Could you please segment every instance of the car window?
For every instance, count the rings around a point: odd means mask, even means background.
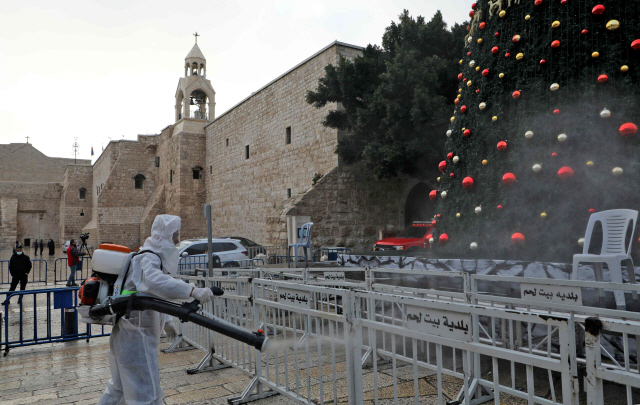
[[[238,249],[238,248],[235,244],[231,243],[223,243],[224,247],[224,251],[230,251]]]
[[[212,253],[221,252],[225,251],[223,243],[212,243]]]
[[[207,245],[204,243],[197,243],[188,247],[185,251],[186,251],[188,255],[195,255],[204,254],[206,250]]]
[[[411,226],[402,231],[401,233],[397,235],[397,237],[404,238],[423,238],[431,228],[424,226],[417,227],[415,226]]]

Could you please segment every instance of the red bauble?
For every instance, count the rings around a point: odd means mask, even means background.
[[[608,76],[604,74],[603,74],[599,76],[598,77],[597,81],[600,83],[606,83],[608,80]]]
[[[454,104],[457,105],[458,105],[460,101],[457,97],[454,101]]]
[[[492,52],[494,55],[498,53],[499,52],[499,48],[498,46],[494,46],[492,49]]]
[[[468,129],[466,129],[463,133],[464,136],[466,137],[470,137],[471,135],[471,131]]]
[[[437,222],[436,220],[433,220],[431,224],[434,226],[438,223]]]
[[[440,235],[439,240],[440,244],[446,244],[448,242],[449,238],[447,234],[445,233],[444,233]]]
[[[499,37],[500,33],[499,35],[499,32],[495,32],[494,35],[496,38]]]
[[[485,77],[488,76],[490,72],[489,69],[485,69],[482,71],[482,75]]]
[[[637,39],[632,42],[631,47],[635,50],[640,50],[640,39]]]
[[[477,3],[473,3],[471,7],[474,11],[477,5]]]
[[[447,154],[447,158],[450,160],[452,160],[453,156],[454,156],[452,152],[450,152]]]
[[[497,208],[499,210],[500,210],[504,207],[502,205],[498,205]]]
[[[436,191],[438,190],[433,190],[429,193],[429,197],[431,201],[436,201],[438,192]]]
[[[447,162],[445,161],[441,161],[438,166],[439,170],[442,172],[444,172],[446,168],[447,164]]]
[[[463,73],[459,73],[458,78],[460,80],[462,80],[464,76],[463,77]]]
[[[466,189],[470,189],[473,187],[474,183],[474,181],[472,177],[465,177],[462,182],[463,187]]]
[[[574,172],[572,168],[567,166],[560,168],[558,172],[558,176],[562,179],[569,178],[573,176],[574,174]]]
[[[484,22],[483,22],[479,24],[479,28],[482,29],[484,29],[486,27],[486,23]]]
[[[505,52],[505,57],[508,57],[506,58],[510,57],[510,53],[508,51],[506,54]]]
[[[437,214],[437,218],[440,218],[441,216],[441,214]]]
[[[477,88],[476,93],[479,93],[481,91],[478,89]]]
[[[471,52],[470,51],[466,54],[469,56],[471,56]]]
[[[587,29],[583,29],[581,32],[582,35],[584,35],[588,34],[589,31]]]
[[[588,212],[592,214],[596,212],[597,211],[593,208],[589,209]]]
[[[554,152],[550,155],[553,157],[557,157],[557,153]]]
[[[542,4],[543,0],[535,0],[534,3],[534,5],[538,6],[538,5]]]
[[[513,39],[512,37],[512,42],[516,43],[520,41],[520,36],[518,35],[514,35]]]
[[[505,185],[512,185],[516,180],[516,176],[512,173],[507,173],[503,176],[502,180]]]
[[[598,4],[600,5],[596,5],[592,10],[592,13],[596,15],[599,15],[604,13],[605,9],[604,5]]]
[[[622,136],[627,137],[635,135],[637,132],[637,126],[633,123],[625,123],[620,127],[619,131]]]
[[[567,0],[561,0],[561,4],[563,5],[567,3]]]
[[[512,242],[517,244],[524,243],[525,239],[524,235],[521,233],[517,233],[514,233],[511,238]]]
[[[468,79],[466,78],[464,78],[463,81],[464,82],[466,83]]]
[[[560,113],[560,110],[558,109],[556,109],[552,112],[557,115],[558,114]]]
[[[454,178],[455,176],[454,172],[453,174],[452,172],[450,175],[451,178]]]
[[[507,149],[507,143],[505,141],[501,141],[497,144],[497,148],[499,151],[503,151]]]
[[[544,65],[546,62],[545,58],[544,60],[543,58],[540,62],[541,65]]]
[[[461,113],[465,113],[467,110],[467,109],[466,105],[462,105],[460,109]]]
[[[473,18],[475,13],[474,11],[470,11],[469,13],[469,17],[472,18]]]
[[[558,48],[560,46],[560,42],[559,40],[555,40],[551,43],[551,47],[554,48]]]
[[[512,94],[513,98],[516,99],[520,97],[521,96],[521,92],[519,91],[514,91]]]

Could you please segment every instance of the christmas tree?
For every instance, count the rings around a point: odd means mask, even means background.
[[[447,138],[437,190],[431,191],[430,198],[437,201],[437,231],[433,236],[433,252],[440,257],[465,257],[570,262],[573,254],[582,251],[579,239],[583,238],[590,213],[617,208],[640,209],[640,148],[636,125],[640,123],[640,0],[481,0],[473,4],[465,52],[460,62],[459,91]]]

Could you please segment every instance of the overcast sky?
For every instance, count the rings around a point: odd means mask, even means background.
[[[91,145],[95,151],[94,161],[110,139],[135,139],[138,134],[154,134],[173,122],[175,92],[178,80],[184,73],[184,58],[194,44],[193,32],[200,33],[198,43],[207,60],[207,76],[216,91],[216,115],[219,115],[264,85],[335,40],[357,45],[379,44],[385,28],[406,8],[413,16],[422,15],[429,18],[439,9],[448,23],[463,22],[468,16],[472,0],[369,0],[279,1],[261,0],[227,1],[51,0],[0,1],[0,143],[23,143],[28,135],[31,143],[48,156],[73,157],[72,145],[76,136],[80,145],[79,158],[89,159]]]

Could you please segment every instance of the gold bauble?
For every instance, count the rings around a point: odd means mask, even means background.
[[[500,10],[499,16],[502,18],[506,16],[506,12],[507,11],[503,10],[501,12]]]
[[[546,212],[544,212],[540,214],[540,217],[543,219],[545,219],[547,216]]]
[[[461,59],[459,62],[460,66],[461,65],[463,64],[463,60]]]
[[[460,212],[459,214],[458,212],[456,215],[456,218],[460,218],[461,216]]]
[[[620,25],[619,21],[615,20],[611,20],[606,24],[606,28],[610,30],[614,30],[619,28],[620,26]]]
[[[470,79],[467,83],[467,86],[470,87],[472,86],[472,82]]]
[[[504,73],[500,73],[499,76],[499,78],[502,78],[500,79],[504,78],[505,74],[504,76]]]
[[[454,116],[453,117],[452,116],[450,120],[452,124],[455,120],[455,116]]]
[[[439,183],[441,181],[441,177],[438,177],[437,180]]]
[[[457,98],[460,99],[461,98],[461,94],[458,94]]]
[[[530,15],[526,15],[525,18],[525,20],[528,20],[526,21],[530,20],[531,16]]]
[[[552,25],[553,28],[558,28],[560,25],[561,24],[560,21],[557,20],[553,22]]]
[[[488,164],[488,160],[487,159],[483,159],[485,160],[482,160],[482,165],[487,165]]]
[[[620,70],[622,71],[620,72],[626,72],[624,73],[628,72],[629,68],[627,65],[623,65]]]
[[[598,58],[600,56],[599,52],[595,51],[596,52],[593,52],[591,56],[593,57],[591,58]]]
[[[523,59],[524,55],[523,53],[519,53],[516,55],[516,59],[519,60]]]
[[[480,69],[480,67],[476,67],[476,71],[479,71]]]
[[[589,167],[595,166],[594,165],[593,161],[588,161],[587,164],[588,168]]]
[[[462,88],[459,88],[458,92],[461,93],[462,92]]]
[[[492,122],[493,120],[494,122],[498,120],[498,117],[497,116],[493,116],[492,118]]]
[[[480,38],[477,40],[478,44],[482,44],[483,40],[484,39]]]
[[[623,173],[623,169],[619,167],[617,167],[612,170],[613,175],[618,176],[622,175]]]

